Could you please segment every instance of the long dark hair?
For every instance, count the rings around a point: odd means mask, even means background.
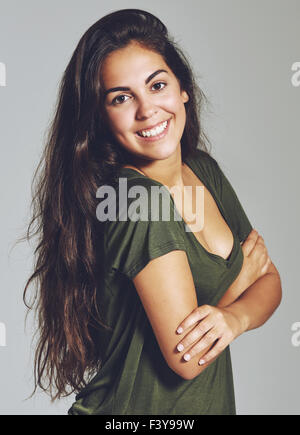
[[[97,230],[96,213],[96,192],[99,186],[115,181],[121,166],[130,162],[130,154],[117,144],[108,130],[103,110],[103,91],[101,85],[101,67],[108,54],[127,45],[133,40],[160,54],[178,79],[182,90],[188,92],[189,100],[186,104],[186,124],[181,142],[182,162],[197,148],[207,152],[208,140],[203,131],[199,116],[205,97],[197,85],[187,59],[168,34],[166,27],[159,19],[147,12],[135,9],[124,9],[106,15],[89,28],[80,40],[63,75],[56,108],[42,156],[33,177],[32,215],[26,234],[27,239],[37,235],[38,241],[35,251],[34,271],[26,283],[23,299],[29,310],[35,307],[38,318],[38,341],[36,346],[34,367],[35,393],[37,386],[50,393],[53,400],[80,390],[101,366],[101,346],[95,344],[95,335],[99,328],[108,328],[103,321],[100,311],[106,309],[97,305],[97,293],[99,289],[101,261],[96,251],[101,233]],[[33,300],[27,301],[27,291],[31,281],[36,284]]]

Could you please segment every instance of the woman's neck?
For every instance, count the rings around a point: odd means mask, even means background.
[[[155,180],[168,187],[177,186],[182,188],[184,185],[184,171],[185,169],[182,163],[181,154],[181,147],[178,147],[176,152],[166,159],[160,160],[143,161],[135,159],[132,163],[124,165],[123,167],[131,168],[134,169],[143,175],[150,178]]]

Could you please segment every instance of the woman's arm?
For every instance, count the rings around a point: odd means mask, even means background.
[[[243,259],[243,264],[238,276],[233,283],[232,283],[218,303],[217,306],[224,307],[231,304],[249,287],[267,272],[272,271],[270,268],[271,262],[263,238],[258,234],[257,230],[253,229],[248,236],[242,245]]]
[[[276,268],[272,262],[268,270],[269,270],[267,274],[260,278],[253,284],[234,302],[224,308],[236,316],[242,324],[242,328],[244,332],[248,330],[254,329],[262,325],[268,320],[279,305],[282,298],[282,289],[280,276]]]
[[[235,280],[229,287],[216,306],[221,307],[225,307],[231,304],[237,300],[241,295],[243,293],[244,293],[251,284],[249,282],[249,285],[245,276],[242,271],[241,271]]]
[[[207,367],[224,350],[226,346],[245,331],[259,327],[269,319],[280,303],[282,295],[281,282],[279,273],[273,263],[271,263],[266,274],[253,283],[238,299],[231,304],[223,308],[219,307],[206,306],[198,307],[178,326],[182,328],[182,333],[186,332],[186,328],[190,328],[196,324],[191,335],[190,331],[179,343],[183,346],[185,350],[184,354],[189,353],[189,360],[197,355],[197,359],[201,358],[201,363],[202,367]],[[191,344],[195,342],[197,337],[197,342],[192,347]]]
[[[186,253],[180,250],[174,250],[149,262],[133,279],[134,284],[151,324],[162,353],[169,367],[184,379],[189,380],[197,376],[239,335],[243,332],[243,328],[246,323],[247,313],[250,319],[252,311],[247,311],[247,302],[221,308],[205,305],[198,308],[196,293],[193,280]],[[181,342],[185,345],[184,352],[179,351],[177,346],[179,338],[176,329],[181,319],[187,319],[180,324],[185,327],[183,331],[187,334]],[[210,361],[202,366],[198,364],[199,359],[208,352],[216,352],[212,355]],[[269,279],[266,275],[259,281],[259,285],[263,285],[265,279],[269,284]],[[191,356],[187,361],[182,357],[188,352]],[[201,350],[195,348],[195,341],[201,346]],[[255,292],[255,284],[247,289]],[[209,351],[209,350],[217,339],[217,344]],[[251,303],[251,308],[254,301],[250,297]],[[235,303],[241,300],[241,295]],[[198,358],[191,358],[196,354]],[[199,340],[204,333],[205,337]],[[269,303],[267,298],[265,306]],[[191,321],[194,317],[196,321]],[[244,294],[249,293],[245,290]]]
[[[198,365],[198,360],[195,358],[188,362],[183,359],[181,354],[176,348],[178,341],[178,335],[176,331],[177,326],[182,319],[188,316],[188,314],[197,309],[197,298],[193,278],[186,253],[182,250],[175,250],[152,260],[132,279],[135,286],[153,330],[163,356],[166,362],[171,369],[185,380],[189,380],[200,374],[205,368]],[[228,317],[236,318],[231,314],[228,314]],[[188,327],[185,332],[190,332]]]

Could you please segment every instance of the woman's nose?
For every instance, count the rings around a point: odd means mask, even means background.
[[[139,101],[136,113],[136,117],[138,120],[142,120],[150,118],[157,112],[157,108],[149,99],[145,98],[144,99]]]

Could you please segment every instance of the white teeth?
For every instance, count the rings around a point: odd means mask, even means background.
[[[168,122],[166,121],[162,123],[162,124],[155,128],[150,130],[145,131],[141,131],[140,134],[144,137],[153,137],[158,135],[162,133],[162,132],[167,126]]]

